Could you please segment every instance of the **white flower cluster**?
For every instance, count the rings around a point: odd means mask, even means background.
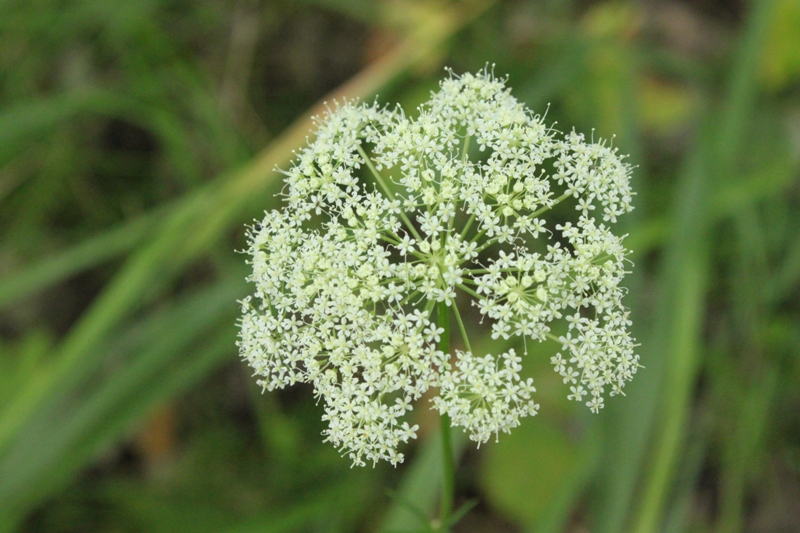
[[[401,110],[350,102],[338,105],[317,122],[316,135],[286,174],[286,207],[269,213],[248,232],[256,295],[243,300],[239,349],[267,391],[306,381],[324,403],[325,437],[358,464],[376,460],[403,461],[398,445],[416,437],[417,426],[404,421],[414,402],[431,388],[439,390],[432,404],[479,443],[519,425],[521,417],[537,414],[532,380],[520,377],[523,358],[512,349],[498,355],[474,355],[459,307],[471,301],[495,338],[524,337],[526,350],[530,340],[554,340],[562,349],[551,358],[556,370],[571,387],[570,399],[585,400],[594,413],[603,407],[603,392],[618,393],[639,367],[619,284],[625,273],[626,250],[608,226],[631,208],[630,167],[605,143],[588,143],[580,133],[560,134],[510,96],[503,80],[487,72],[449,76],[412,119]],[[443,330],[435,318],[440,301],[450,307],[466,350],[447,355],[437,348]],[[578,211],[571,222],[547,222],[542,215],[563,203],[556,212],[567,221],[571,204]]]

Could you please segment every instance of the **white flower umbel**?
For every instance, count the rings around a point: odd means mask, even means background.
[[[267,391],[306,381],[324,403],[325,437],[358,464],[388,459],[393,465],[404,460],[397,446],[415,437],[418,427],[405,420],[415,401],[431,388],[438,390],[432,405],[479,443],[519,425],[521,417],[537,414],[533,383],[519,374],[532,341],[554,340],[562,349],[550,359],[571,390],[569,398],[586,403],[594,413],[603,407],[603,393],[618,394],[639,366],[622,297],[627,250],[610,226],[631,208],[630,168],[616,150],[603,142],[589,142],[579,133],[560,134],[513,98],[502,80],[487,72],[448,77],[412,119],[401,110],[354,102],[338,104],[317,122],[316,135],[286,173],[285,206],[253,226],[248,234],[255,294],[243,300],[239,349]],[[470,300],[493,338],[523,337],[525,353],[473,354],[462,316]],[[452,309],[465,350],[446,355],[436,347],[443,330],[436,324],[436,307],[441,301]],[[559,204],[560,223],[545,218]]]

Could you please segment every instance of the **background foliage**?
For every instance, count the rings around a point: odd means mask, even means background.
[[[624,218],[635,265],[628,296],[645,370],[597,417],[567,402],[565,390],[543,356],[531,355],[527,363],[540,391],[541,414],[493,445],[464,448],[458,473],[458,499],[479,498],[456,531],[511,532],[796,531],[800,526],[800,46],[800,4],[797,0],[507,1],[230,0],[221,2],[165,0],[3,0],[0,8],[0,531],[331,532],[412,530],[422,525],[412,508],[433,510],[437,489],[436,421],[420,408],[421,439],[401,468],[354,469],[320,438],[320,412],[306,388],[261,396],[236,356],[236,300],[247,294],[243,225],[278,204],[276,165],[284,167],[306,136],[320,99],[359,96],[414,107],[435,87],[445,64],[460,73],[496,63],[495,73],[508,75],[516,97],[565,128],[611,138],[635,165],[636,211]]]

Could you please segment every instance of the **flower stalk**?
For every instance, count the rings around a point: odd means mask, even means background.
[[[451,434],[452,429],[450,417],[444,412],[440,417],[440,427],[442,451],[442,491],[440,504],[439,523],[440,530],[446,533],[450,531],[449,525],[455,494],[455,468]],[[441,301],[438,305],[438,323],[441,330],[438,348],[448,358],[450,353],[450,324],[449,307]]]

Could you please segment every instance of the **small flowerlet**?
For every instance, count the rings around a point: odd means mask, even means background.
[[[480,443],[519,425],[521,418],[537,414],[533,381],[519,374],[534,341],[555,340],[551,362],[570,389],[569,399],[584,402],[594,413],[603,407],[603,394],[617,395],[639,366],[627,311],[622,302],[627,250],[610,226],[631,209],[630,166],[605,142],[588,142],[582,134],[558,132],[516,100],[501,80],[487,69],[476,74],[449,75],[412,118],[401,109],[355,102],[338,103],[316,122],[315,136],[287,172],[284,209],[269,212],[248,231],[254,295],[243,300],[238,349],[267,391],[300,382],[313,384],[314,395],[324,403],[325,437],[358,465],[385,459],[395,465],[404,459],[398,445],[416,437],[417,427],[406,420],[416,400],[433,388],[432,406]],[[464,319],[467,307],[473,306],[491,338],[521,337],[526,348],[497,354],[473,353]],[[444,330],[438,326],[436,307],[441,301],[451,308],[464,349],[445,354],[436,346]]]

